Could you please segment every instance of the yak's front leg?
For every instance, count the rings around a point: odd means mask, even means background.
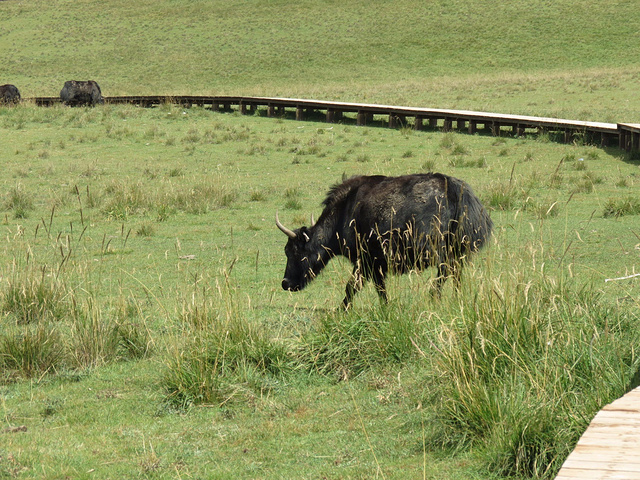
[[[346,311],[350,308],[353,296],[362,289],[365,279],[361,271],[358,267],[354,267],[352,275],[346,287],[346,294],[343,303],[343,307]],[[375,286],[377,292],[380,298],[384,303],[388,302],[385,283],[385,273],[380,269],[372,273],[367,271],[367,279],[371,279]]]
[[[343,300],[342,305],[345,310],[349,309],[351,305],[353,296],[362,288],[363,282],[363,278],[359,268],[356,266],[353,271],[351,277],[348,282],[346,288],[345,297]]]

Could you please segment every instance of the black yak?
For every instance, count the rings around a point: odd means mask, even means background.
[[[80,81],[70,80],[72,81],[66,81],[60,93],[60,97],[63,103],[69,106],[93,106],[104,103],[99,85],[94,80]]]
[[[292,291],[301,290],[321,271],[332,257],[343,254],[354,265],[353,274],[347,285],[342,307],[349,308],[354,295],[361,287],[364,280],[372,280],[381,299],[386,302],[385,276],[389,271],[400,274],[433,266],[439,270],[434,289],[438,294],[442,284],[450,275],[458,282],[461,269],[467,255],[478,250],[487,243],[491,235],[493,224],[486,210],[467,184],[461,180],[440,173],[424,173],[396,177],[378,176],[355,176],[331,188],[323,203],[324,209],[317,222],[310,227],[302,227],[293,231],[282,225],[276,212],[276,226],[289,237],[285,249],[287,263],[281,288]]]
[[[16,103],[20,102],[21,98],[18,88],[14,85],[9,84],[5,84],[0,86],[0,104],[7,104]]]

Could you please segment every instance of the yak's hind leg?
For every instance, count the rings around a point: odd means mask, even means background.
[[[388,304],[388,298],[386,290],[385,281],[385,274],[381,269],[373,272],[372,278],[377,292],[381,301]]]
[[[456,290],[460,290],[461,284],[461,275],[463,264],[462,259],[455,259],[442,262],[438,265],[438,274],[432,291],[432,295],[439,298],[441,294],[441,290],[443,285],[447,279],[451,278],[453,279]]]

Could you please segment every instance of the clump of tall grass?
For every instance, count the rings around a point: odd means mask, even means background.
[[[109,218],[120,220],[126,220],[130,215],[141,214],[156,209],[159,218],[165,219],[171,212],[178,211],[193,214],[203,214],[213,209],[227,207],[231,205],[238,197],[238,192],[220,179],[210,179],[197,182],[191,185],[177,187],[170,184],[162,190],[155,192],[145,187],[139,182],[114,182],[105,188],[101,210]]]
[[[522,209],[533,214],[536,218],[541,219],[556,217],[559,213],[560,209],[558,201],[540,201],[529,197],[524,203]]]
[[[43,267],[39,269],[31,266],[19,266],[14,263],[12,274],[0,290],[0,311],[14,319],[17,324],[40,323],[63,318],[69,308],[67,298],[67,289],[63,281],[58,278],[50,269]]]
[[[38,323],[34,325],[23,325],[18,328],[4,330],[0,337],[0,382],[9,381],[16,378],[31,378],[48,373],[54,373],[64,365],[66,353],[62,337],[59,330],[55,325],[42,323]]]
[[[144,318],[143,310],[140,305],[135,299],[127,298],[120,296],[114,310],[117,335],[119,339],[120,351],[120,356],[125,359],[134,359],[145,358],[153,351],[154,345],[154,341]]]
[[[270,337],[268,331],[245,317],[243,308],[238,304],[228,286],[219,286],[218,290],[200,300],[194,297],[184,303],[182,314],[183,333],[169,347],[165,362],[165,369],[161,382],[168,402],[181,408],[194,404],[224,404],[236,397],[247,398],[270,388],[278,378],[290,371],[293,367],[289,348],[279,340]]]
[[[152,351],[152,341],[148,330],[137,314],[124,316],[120,310],[97,304],[92,297],[80,298],[72,291],[62,286],[53,287],[40,283],[46,276],[37,276],[24,282],[18,290],[13,282],[2,293],[4,297],[3,311],[16,321],[15,325],[8,325],[0,331],[0,369],[3,373],[0,381],[18,377],[23,378],[53,374],[66,369],[80,369],[96,367],[121,360],[143,358]],[[7,291],[11,294],[7,302]]]
[[[604,184],[604,179],[596,174],[589,172],[583,174],[581,179],[576,181],[572,190],[573,193],[591,193],[593,190],[595,185]]]
[[[149,237],[153,236],[155,232],[155,228],[152,224],[148,222],[143,223],[137,227],[136,231],[136,235],[144,237]]]
[[[421,166],[422,171],[428,172],[432,172],[435,170],[436,162],[434,159],[426,159]]]
[[[202,181],[190,186],[177,188],[172,190],[161,193],[159,199],[156,203],[162,205],[166,205],[183,212],[197,215],[205,213],[213,209],[227,207],[231,205],[236,199],[239,194],[227,184],[219,179],[212,179],[207,181]]]
[[[294,210],[298,210],[302,209],[302,204],[299,198],[301,194],[299,189],[290,187],[285,190],[284,195],[285,201],[284,208]]]
[[[455,156],[449,159],[448,163],[451,167],[458,168],[487,168],[487,163],[485,157],[474,160],[466,160],[460,156]]]
[[[120,340],[116,324],[110,316],[104,314],[102,310],[91,297],[80,303],[74,301],[72,312],[72,321],[70,337],[70,354],[73,365],[78,368],[86,368],[97,367],[109,363],[118,357]]]
[[[249,200],[253,202],[261,202],[266,200],[267,199],[267,195],[264,191],[260,189],[252,188],[249,192]]]
[[[448,151],[451,155],[456,156],[464,156],[470,153],[467,147],[466,147],[459,141],[460,137],[452,132],[448,132],[443,135],[440,143],[440,147]]]
[[[499,475],[552,478],[592,417],[601,407],[624,393],[639,362],[635,351],[640,335],[639,318],[605,303],[590,285],[575,285],[563,279],[525,270],[515,271],[495,279],[473,282],[441,318],[440,333],[434,344],[438,352],[434,361],[439,403],[440,441],[452,445],[476,445],[483,451],[490,469]]]
[[[129,183],[125,183],[121,181],[114,181],[105,188],[104,195],[106,199],[101,210],[107,217],[119,220],[126,220],[129,215],[137,213],[144,210],[149,202],[147,193],[145,192],[141,183],[137,182]]]
[[[483,196],[483,200],[488,206],[498,210],[509,210],[517,208],[522,205],[523,201],[528,197],[528,192],[518,187],[511,179],[509,182],[495,182],[490,184]]]
[[[442,137],[440,143],[440,147],[446,149],[450,149],[454,148],[457,144],[456,135],[450,132],[446,132]]]
[[[416,352],[411,339],[419,335],[422,327],[416,319],[397,304],[391,304],[366,311],[330,312],[322,317],[317,328],[307,333],[302,339],[300,357],[305,367],[324,375],[335,375],[342,380],[358,375],[368,369],[390,364],[405,362]]]
[[[620,217],[626,215],[636,215],[640,214],[640,200],[636,197],[630,196],[625,198],[617,199],[612,198],[607,201],[604,207],[603,216],[606,217]]]
[[[3,206],[4,210],[13,210],[14,218],[18,219],[27,217],[28,213],[34,209],[33,199],[33,195],[25,190],[25,188],[21,185],[17,185],[10,189],[6,196]]]

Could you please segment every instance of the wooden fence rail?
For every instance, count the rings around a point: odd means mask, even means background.
[[[311,113],[324,112],[326,121],[332,123],[340,121],[346,113],[354,115],[357,125],[365,125],[373,120],[374,116],[383,116],[388,118],[388,125],[392,128],[403,126],[419,130],[427,127],[461,131],[472,133],[482,129],[496,136],[506,132],[521,136],[532,129],[537,133],[548,133],[559,134],[566,143],[578,137],[586,138],[590,142],[605,146],[615,146],[628,151],[640,151],[640,125],[636,124],[591,122],[542,117],[502,114],[473,111],[325,101],[304,99],[269,97],[224,96],[113,96],[104,98],[106,103],[119,104],[125,103],[151,107],[167,103],[189,106],[194,105],[207,106],[216,111],[229,110],[235,107],[243,114],[253,113],[259,108],[265,108],[268,117],[284,115],[287,109],[294,110],[296,119],[301,120]],[[58,97],[36,97],[32,99],[37,105],[48,106],[61,102]]]

